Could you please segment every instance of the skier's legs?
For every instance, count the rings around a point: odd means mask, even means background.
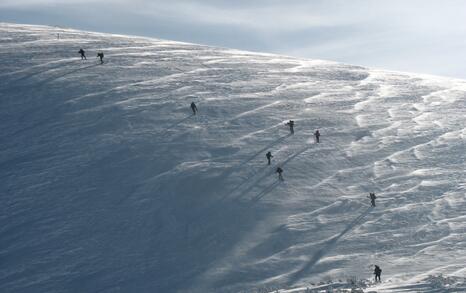
[[[266,158],[268,159],[268,165],[272,164],[271,163],[271,159],[270,158]]]

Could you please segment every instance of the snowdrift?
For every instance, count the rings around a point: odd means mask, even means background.
[[[0,25],[0,143],[0,292],[254,292],[272,287],[304,290],[321,281],[371,278],[374,263],[383,267],[382,283],[365,290],[385,292],[431,292],[439,282],[433,274],[457,279],[466,277],[466,212],[465,189],[466,81],[377,70],[319,60],[306,60],[145,38],[93,33],[53,27],[4,24]],[[371,208],[367,193],[375,191],[377,207]],[[294,136],[284,125],[290,118],[296,123]],[[284,182],[277,181],[276,166],[283,168]],[[189,105],[194,101],[198,105],[199,115],[192,115]],[[266,164],[265,152],[271,151],[274,157],[270,166]],[[319,128],[322,141],[317,144],[312,133]],[[96,59],[97,51],[104,51],[104,65]],[[80,60],[78,49],[85,49],[88,60]],[[446,288],[462,282],[440,282]]]

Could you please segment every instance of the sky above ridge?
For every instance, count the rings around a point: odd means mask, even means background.
[[[385,0],[293,0],[289,1],[267,0],[164,0],[0,0],[0,21],[7,22],[68,26],[78,29],[147,36],[166,39],[263,52],[268,52],[315,59],[324,59],[379,68],[466,78],[466,1],[460,0]]]

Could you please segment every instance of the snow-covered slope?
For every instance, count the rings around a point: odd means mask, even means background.
[[[466,213],[465,189],[466,81],[382,71],[324,61],[298,59],[143,38],[93,33],[48,27],[0,24],[0,291],[5,292],[233,292],[251,292],[260,288],[302,288],[324,280],[371,278],[373,263],[382,266],[382,284],[370,289],[385,292],[423,292],[428,275],[466,277]],[[284,123],[290,119],[296,120],[295,135],[290,135]],[[368,192],[377,192],[377,207],[370,208]],[[283,167],[285,182],[278,182],[274,167]],[[101,49],[107,62],[101,66],[94,56]],[[193,100],[198,105],[199,115],[193,116],[188,106]],[[88,61],[81,61],[77,52],[82,47],[87,51]],[[265,153],[270,150],[274,156],[271,167],[266,165]],[[318,128],[322,134],[320,144],[314,143],[313,132]]]

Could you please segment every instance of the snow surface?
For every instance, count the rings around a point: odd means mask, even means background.
[[[283,288],[278,292],[305,292],[306,288],[329,290],[328,281],[372,279],[373,263],[382,266],[382,284],[367,287],[364,292],[465,292],[466,207],[465,192],[466,81],[378,70],[318,60],[305,60],[145,38],[93,33],[53,27],[4,24],[0,24],[0,200],[0,292],[263,292],[269,288]],[[290,119],[296,120],[295,135],[290,135],[284,123]],[[368,192],[377,193],[377,208],[370,208]],[[285,182],[278,182],[274,167],[283,167]],[[104,50],[106,63],[101,66],[95,57],[98,50]],[[193,117],[188,106],[195,100],[200,114]],[[270,150],[274,155],[272,167],[266,165],[265,153]],[[87,51],[88,61],[81,61],[77,52],[82,47]],[[314,143],[313,132],[320,129],[321,144]]]

